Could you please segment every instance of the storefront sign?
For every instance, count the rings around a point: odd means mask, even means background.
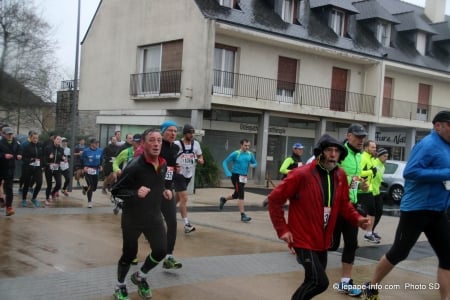
[[[245,131],[254,132],[258,132],[258,126],[253,124],[245,123],[240,123],[240,129]],[[269,133],[272,134],[284,135],[286,133],[286,129],[281,127],[270,126],[268,130]]]
[[[376,132],[375,139],[376,143],[381,145],[400,146],[405,146],[406,144],[406,133],[383,132],[382,132]]]

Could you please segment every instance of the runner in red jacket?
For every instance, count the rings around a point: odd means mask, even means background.
[[[291,171],[288,175],[271,193],[268,197],[268,207],[271,220],[279,238],[287,242],[289,246],[297,254],[297,260],[305,267],[305,280],[293,295],[291,299],[309,299],[325,291],[329,284],[328,278],[325,272],[327,261],[327,250],[331,245],[333,230],[339,213],[355,226],[365,228],[368,224],[368,219],[360,215],[351,204],[349,198],[347,178],[345,172],[336,164],[345,158],[347,152],[342,144],[327,134],[323,134],[314,150],[316,160],[312,163]],[[289,198],[288,222],[285,220],[283,207]]]

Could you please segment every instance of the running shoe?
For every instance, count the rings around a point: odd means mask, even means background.
[[[347,294],[349,296],[354,297],[358,297],[362,294],[362,290],[355,287],[351,278],[348,282],[343,282],[341,281],[338,285],[338,290],[339,292]]]
[[[182,265],[180,262],[176,261],[174,257],[172,256],[171,256],[167,258],[163,261],[163,268],[168,269],[179,269],[183,266]]]
[[[363,299],[366,300],[378,300],[379,298],[379,294],[377,289],[370,287],[372,286],[370,282],[366,282],[365,284],[364,282],[363,295]]]
[[[378,244],[381,242],[376,238],[375,237],[373,234],[365,234],[364,237],[365,241],[370,242],[368,243]]]
[[[131,265],[137,265],[138,264],[138,260],[139,259],[135,258],[131,261]]]
[[[52,205],[50,197],[49,199],[48,197],[45,201],[45,206],[51,206]]]
[[[93,207],[92,202],[88,202],[88,206],[86,207],[91,208]]]
[[[197,229],[189,223],[188,223],[184,225],[184,231],[185,233],[189,233],[194,231]]]
[[[40,206],[40,202],[36,199],[31,199],[31,201],[33,204],[35,208],[41,207]]]
[[[6,208],[6,216],[11,216],[15,214],[15,213],[14,209],[10,206]]]
[[[129,300],[127,289],[125,284],[121,285],[117,285],[115,289],[114,295],[113,295],[116,300]]]
[[[248,216],[244,213],[241,213],[241,221],[244,222],[248,222],[252,220],[252,218]]]
[[[373,235],[376,239],[381,240],[381,237],[378,233],[374,232],[373,231]]]
[[[221,210],[223,210],[224,206],[226,202],[227,201],[225,197],[220,197],[219,203],[220,201],[219,208]]]
[[[145,278],[143,278],[139,277],[139,273],[137,272],[136,272],[132,274],[131,279],[132,283],[138,286],[138,294],[144,299],[151,299],[152,297],[152,291],[147,282]]]
[[[26,199],[23,199],[21,203],[22,207],[27,207],[27,203]]]

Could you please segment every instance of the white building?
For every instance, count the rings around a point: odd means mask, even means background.
[[[212,151],[219,164],[231,150],[238,149],[240,139],[247,138],[252,143],[259,165],[253,177],[257,182],[263,182],[266,173],[277,179],[279,166],[286,155],[290,155],[292,143],[298,141],[305,145],[305,161],[311,153],[315,140],[325,132],[344,140],[347,127],[356,122],[366,126],[370,139],[375,139],[379,145],[390,149],[393,158],[406,160],[412,146],[430,131],[433,115],[444,108],[450,108],[450,17],[444,15],[446,0],[427,0],[426,9],[397,0],[334,1],[325,0],[102,0],[82,43],[81,54],[79,111],[81,117],[95,119],[103,142],[118,128],[122,134],[140,132],[149,127],[158,127],[164,120],[173,119],[182,127],[187,122],[206,132],[202,140]]]

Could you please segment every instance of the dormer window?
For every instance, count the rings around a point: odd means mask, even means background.
[[[237,1],[239,0],[219,0],[219,4],[222,6],[232,8],[237,8]]]
[[[377,28],[376,37],[379,42],[385,47],[389,47],[390,41],[391,28],[391,24],[389,23],[380,22],[379,24],[378,22]]]
[[[288,23],[293,23],[293,17],[294,13],[293,8],[294,10],[293,0],[283,0],[282,11],[282,20]]]
[[[427,42],[427,37],[426,33],[419,31],[417,33],[416,45],[416,49],[421,55],[425,55],[426,48]]]
[[[333,9],[330,12],[330,19],[329,17],[330,22],[329,26],[336,34],[340,36],[344,36],[346,33],[347,28],[346,23],[347,18],[345,12],[341,10]]]

